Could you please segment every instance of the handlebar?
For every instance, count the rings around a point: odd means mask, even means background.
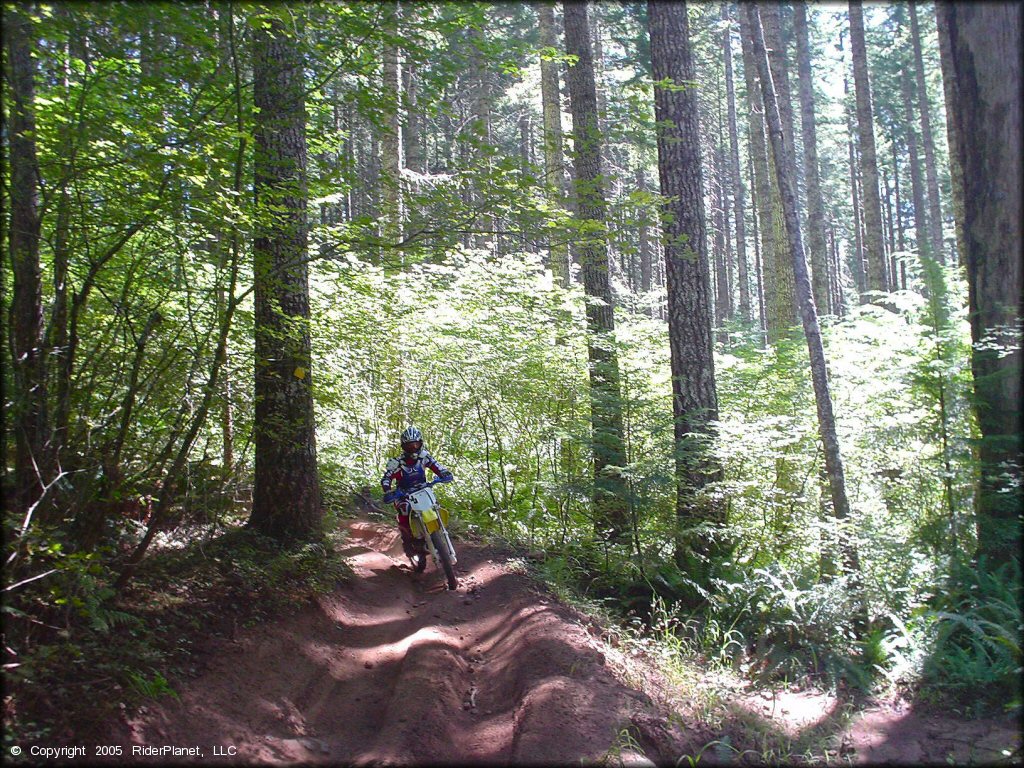
[[[434,485],[448,482],[453,478],[450,476],[446,477],[438,477],[430,481],[418,485],[412,488],[403,490],[404,489],[397,488],[394,490],[384,495],[383,500],[387,502],[392,502],[400,500],[415,493],[420,490],[434,486]]]

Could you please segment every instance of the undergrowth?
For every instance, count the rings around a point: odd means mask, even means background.
[[[204,663],[203,646],[222,638],[232,638],[237,629],[298,608],[352,574],[338,552],[338,533],[317,542],[288,547],[240,527],[207,542],[195,541],[183,549],[152,552],[124,593],[119,595],[112,587],[117,575],[100,555],[61,555],[59,543],[49,543],[44,549],[56,571],[11,593],[3,607],[6,687],[4,702],[5,750],[17,743],[57,743],[101,738],[121,706],[130,710],[153,698],[175,695],[174,682],[199,673]]]
[[[794,572],[777,564],[765,567],[721,569],[709,578],[705,599],[697,605],[687,601],[686,575],[648,563],[643,571],[619,556],[618,563],[578,543],[546,557],[540,572],[555,593],[565,601],[619,629],[605,631],[613,640],[641,650],[657,661],[661,673],[688,698],[700,718],[711,717],[722,698],[707,682],[707,671],[764,688],[793,685],[835,694],[852,704],[879,695],[897,695],[973,718],[1021,711],[1022,637],[1020,570],[1016,559],[994,571],[979,563],[952,564],[945,588],[937,594],[923,595],[909,612],[875,615],[863,636],[855,633],[848,590],[841,576],[823,580],[815,569]]]

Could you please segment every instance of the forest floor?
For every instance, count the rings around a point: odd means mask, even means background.
[[[682,694],[637,647],[612,642],[597,623],[563,604],[526,575],[521,561],[495,548],[458,540],[460,587],[450,593],[432,564],[423,575],[410,571],[393,526],[358,519],[349,523],[346,555],[357,577],[296,613],[207,643],[205,670],[177,686],[178,697],[154,700],[134,714],[124,714],[111,733],[113,743],[142,746],[197,746],[204,757],[195,762],[350,764],[606,763],[614,765],[772,763],[972,764],[1021,761],[1018,724],[1004,720],[965,720],[946,714],[925,714],[894,701],[855,710],[822,693],[786,690],[758,691],[716,679],[694,680]],[[699,692],[712,688],[720,692],[710,699]]]

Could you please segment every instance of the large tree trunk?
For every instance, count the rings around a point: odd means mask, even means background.
[[[13,279],[13,292],[9,320],[13,381],[11,404],[11,425],[15,440],[14,507],[23,514],[32,511],[42,497],[46,484],[52,480],[50,464],[50,428],[48,415],[40,253],[40,216],[38,208],[38,187],[39,171],[36,148],[36,125],[34,105],[36,66],[32,51],[34,34],[29,8],[10,6],[6,11],[4,33],[7,51],[5,74],[10,102],[10,123],[8,127],[9,157],[10,223],[8,246]],[[38,522],[53,522],[45,509],[38,509]]]
[[[813,85],[807,16],[807,9],[801,1],[794,5],[794,22],[798,56],[798,68],[805,179],[807,199],[807,234],[815,302],[820,312],[826,315],[832,311],[829,301],[828,276],[828,257],[825,234],[825,217],[818,162],[817,133],[814,106]]]
[[[746,246],[745,215],[746,202],[740,162],[736,106],[734,69],[732,58],[732,30],[729,21],[727,6],[723,6],[722,16],[726,24],[723,33],[723,54],[725,61],[725,69],[729,142],[729,166],[733,190],[734,216],[736,239],[737,271],[740,321],[745,327],[752,323],[749,270]]]
[[[921,38],[915,3],[908,3],[915,65],[915,73],[922,141],[925,161],[925,173],[928,213],[928,231],[932,255],[940,263],[944,262],[943,253],[942,220],[934,144],[930,116],[930,109],[927,95]]]
[[[825,465],[832,497],[833,513],[841,524],[847,520],[850,510],[845,485],[845,476],[827,374],[827,364],[799,226],[795,174],[790,163],[779,163],[776,168],[782,199],[804,332],[809,352],[812,380],[817,408],[819,432],[824,447]],[[749,19],[769,127],[769,135],[777,157],[786,157],[784,129],[769,69],[757,6],[752,3],[743,8]],[[847,571],[855,582],[861,574],[853,542],[844,542]],[[862,635],[867,626],[867,607],[859,586],[855,586],[854,596],[857,602],[857,627]]]
[[[964,183],[961,157],[962,153],[956,118],[954,114],[957,86],[956,69],[953,63],[948,19],[951,11],[952,4],[946,0],[939,0],[935,4],[935,11],[944,94],[947,118],[946,123],[951,190],[956,238],[957,260],[963,266],[966,246],[963,227],[964,217]]]
[[[849,12],[856,106],[862,182],[861,186],[867,261],[867,290],[884,292],[889,290],[884,257],[884,246],[879,188],[879,182],[872,102],[866,52],[863,10],[861,0],[849,0]]]
[[[544,138],[543,142],[546,184],[554,204],[561,206],[566,196],[566,180],[561,119],[561,104],[557,62],[552,57],[558,51],[557,37],[555,27],[553,2],[540,2],[537,7],[539,18],[540,42],[542,47],[541,66],[541,86]],[[549,265],[557,282],[567,288],[570,282],[569,257],[568,247],[563,236],[555,235],[555,242],[549,242]]]
[[[616,540],[629,530],[624,482],[619,471],[626,464],[618,360],[614,336],[614,316],[605,229],[606,205],[601,163],[601,137],[597,123],[597,105],[586,2],[571,0],[563,3],[566,52],[577,58],[566,74],[573,124],[576,212],[581,222],[588,225],[588,235],[580,241],[577,251],[580,260],[584,289],[588,299],[586,307],[592,430],[595,524],[598,534]]]
[[[974,504],[978,523],[978,554],[993,564],[1007,563],[1020,549],[1022,495],[1021,406],[1022,204],[1021,59],[1021,5],[1014,3],[955,4],[949,8],[949,30],[957,85],[955,115],[959,135],[965,192],[964,226],[969,294],[969,315],[974,346],[972,356],[976,411],[981,434],[979,449],[981,476]]]
[[[254,244],[255,318],[255,480],[253,509],[249,525],[261,533],[279,539],[302,539],[316,536],[321,530],[322,510],[316,460],[315,428],[311,382],[311,349],[309,324],[307,190],[303,59],[284,24],[272,17],[267,28],[257,27],[254,36],[255,173],[256,233]]]
[[[676,563],[682,568],[693,568],[694,559],[714,551],[714,542],[706,535],[691,538],[684,533],[686,527],[700,523],[724,523],[724,509],[702,493],[704,487],[722,476],[711,450],[718,410],[713,358],[710,274],[707,261],[697,96],[692,89],[655,88],[655,115],[658,126],[659,174],[662,194],[673,202],[664,227],[666,276],[669,311],[669,332],[673,390],[673,411],[676,449],[677,515],[679,528],[676,543]],[[648,2],[648,19],[654,82],[667,81],[675,86],[695,80],[685,2]]]

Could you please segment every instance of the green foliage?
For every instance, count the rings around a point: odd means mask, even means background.
[[[197,541],[184,548],[163,550],[146,562],[128,595],[118,595],[110,586],[116,575],[105,565],[102,553],[64,555],[59,540],[29,539],[24,567],[27,572],[55,569],[51,574],[8,593],[4,607],[4,643],[12,662],[5,671],[8,684],[5,738],[25,740],[33,735],[43,740],[70,732],[82,739],[108,725],[120,703],[133,707],[148,699],[166,695],[176,697],[175,681],[196,672],[195,644],[214,636],[233,636],[237,627],[299,608],[316,595],[330,592],[352,572],[337,552],[341,541],[336,537],[288,548],[241,528],[208,542]]]
[[[1022,663],[1021,640],[1024,629],[1019,559],[1015,558],[994,571],[983,563],[958,565],[951,576],[949,588],[935,599],[937,610],[926,615],[933,620],[929,629],[929,638],[933,644],[931,654],[924,667],[924,684],[927,692],[965,707],[976,715],[999,706],[1006,711],[1018,710],[1022,707],[1021,689]],[[986,690],[988,695],[979,699],[978,690]]]

